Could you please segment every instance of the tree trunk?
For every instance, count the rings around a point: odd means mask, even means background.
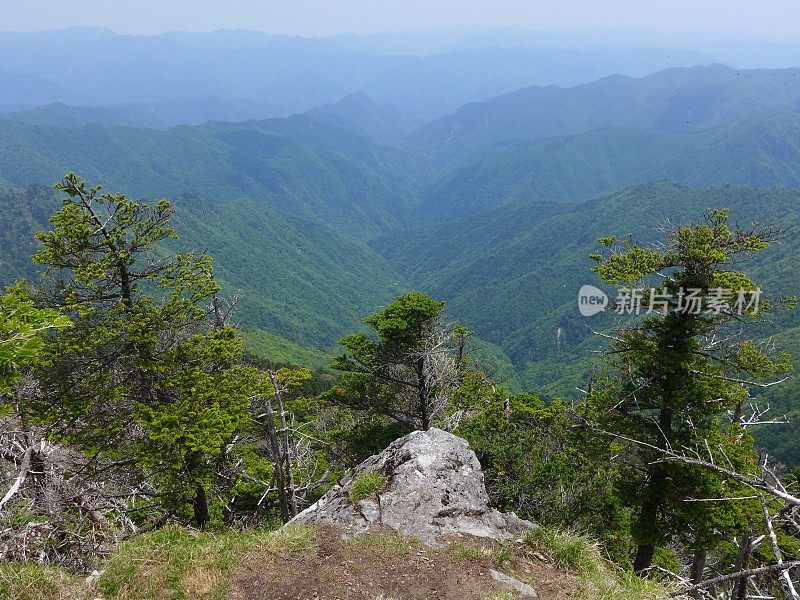
[[[192,502],[195,523],[200,527],[201,527],[211,520],[206,490],[203,486],[198,486],[196,489],[194,498]]]
[[[116,254],[119,254],[121,250],[108,231],[107,226],[92,207],[92,199],[75,187],[70,188],[76,192],[82,203],[86,211],[98,227],[98,231],[101,232],[109,249]],[[128,266],[127,258],[123,257],[118,259],[119,272],[121,291],[121,298],[126,311],[133,309],[133,293]]]
[[[429,402],[425,372],[424,358],[420,357],[417,361],[416,369],[418,381],[418,392],[419,414],[421,421],[421,429],[425,431],[429,430],[431,426],[431,420]]]
[[[193,519],[196,524],[201,527],[205,524],[210,521],[210,514],[207,496],[205,488],[201,484],[196,483],[194,493],[190,501],[193,509]],[[189,452],[185,457],[185,462],[188,478],[191,480],[202,465],[201,454],[197,452]]]
[[[741,425],[742,417],[743,415],[744,399],[740,399],[736,405],[734,414],[732,419],[732,423],[737,425]]]
[[[655,548],[655,544],[651,540],[658,531],[658,515],[663,496],[663,490],[667,477],[667,472],[663,464],[657,463],[649,467],[649,479],[643,490],[643,498],[637,526],[640,533],[649,532],[644,536],[648,541],[639,544],[633,566],[636,573],[640,573],[651,567]],[[672,425],[673,411],[668,409],[661,409],[659,419],[659,426],[662,433],[667,437],[672,431]]]
[[[647,532],[644,536],[648,541],[639,544],[633,565],[634,573],[641,574],[652,566],[656,545],[651,541],[657,532],[658,511],[660,506],[661,490],[666,480],[666,472],[660,464],[652,467],[650,480],[644,491],[645,497],[641,509],[637,525],[637,529],[640,533]]]
[[[212,295],[212,310],[214,317],[214,330],[221,330],[225,325],[225,320],[226,322],[224,311],[217,291]],[[212,282],[216,283],[213,274],[211,275]]]
[[[699,550],[694,552],[691,574],[691,584],[696,585],[703,581],[703,575],[706,564],[707,552]],[[702,597],[702,590],[696,590],[691,593],[691,597],[700,600]]]
[[[775,531],[767,502],[762,494],[761,502],[764,518],[773,552],[777,564],[781,565],[784,563],[782,554]],[[788,598],[792,600],[800,600],[800,595],[797,591],[788,570],[781,572],[780,577]]]
[[[283,440],[283,456],[285,463],[286,484],[288,489],[288,508],[292,518],[298,514],[298,508],[292,466],[291,440],[280,389],[276,375],[270,374],[275,390],[275,397],[279,413]]]
[[[742,541],[740,545],[736,561],[734,568],[734,572],[742,571],[746,569],[752,546],[752,538],[749,534]],[[735,583],[731,597],[734,600],[745,600],[747,593],[747,587],[748,575],[742,575]]]
[[[646,570],[651,566],[655,550],[655,545],[651,544],[640,544],[637,548],[636,556],[633,565],[634,572],[640,574]]]
[[[278,441],[271,399],[267,398],[266,416],[267,422],[267,430],[270,448],[273,458],[273,463],[274,473],[283,523],[288,522],[290,518],[282,467],[282,455]]]
[[[666,473],[661,464],[652,466],[649,481],[644,490],[645,497],[641,507],[637,525],[637,531],[647,541],[639,543],[633,565],[635,573],[640,574],[651,567],[656,545],[651,541],[656,533],[659,506],[660,502],[660,491],[666,479]]]

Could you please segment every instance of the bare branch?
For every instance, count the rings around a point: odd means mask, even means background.
[[[758,568],[742,570],[735,573],[719,576],[688,587],[681,591],[669,593],[669,597],[678,597],[695,590],[712,586],[720,583],[754,575],[778,571],[784,572],[794,568],[800,566],[800,561],[794,561],[778,565],[776,564]]]

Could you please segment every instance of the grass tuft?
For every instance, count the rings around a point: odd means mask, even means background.
[[[575,534],[571,534],[552,528],[538,527],[529,531],[524,538],[525,543],[534,549],[549,555],[557,567],[564,569],[574,569],[581,573],[588,572],[596,569],[598,565],[602,563],[602,557],[598,545],[587,537]]]
[[[374,496],[378,494],[385,489],[388,483],[387,478],[377,471],[368,470],[359,474],[354,480],[350,489],[350,499],[354,504],[366,498]]]
[[[512,549],[507,546],[502,546],[494,552],[493,556],[495,564],[499,569],[507,565],[513,564],[516,560],[517,556],[513,549]]]
[[[456,540],[450,544],[449,549],[454,559],[460,562],[465,561],[479,561],[491,555],[491,551],[479,546],[468,544],[460,540]]]
[[[36,563],[24,563],[0,562],[0,598],[7,600],[89,600],[98,596],[95,589],[81,578],[72,575],[61,569]]]
[[[639,577],[629,571],[623,570],[604,559],[597,543],[586,536],[569,533],[544,527],[537,527],[526,534],[524,540],[529,547],[550,557],[557,567],[576,572],[580,578],[580,586],[574,598],[582,600],[660,600],[668,598],[669,590],[656,581]]]

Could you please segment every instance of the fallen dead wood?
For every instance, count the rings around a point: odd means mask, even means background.
[[[800,566],[800,561],[793,561],[780,564],[775,564],[753,569],[746,569],[731,574],[723,575],[692,585],[681,591],[670,593],[670,597],[678,597],[693,591],[735,579],[772,572],[784,572],[796,567]]]
[[[33,447],[29,445],[24,454],[19,474],[8,491],[0,501],[0,510],[17,494],[25,481],[29,472]]]

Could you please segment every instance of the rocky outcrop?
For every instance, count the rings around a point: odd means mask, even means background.
[[[433,428],[427,431],[417,431],[395,441],[382,452],[364,461],[317,502],[298,515],[292,522],[334,524],[355,532],[366,532],[373,524],[388,527],[404,535],[415,536],[428,544],[436,544],[441,537],[452,535],[467,535],[501,541],[517,538],[534,524],[519,518],[513,513],[502,513],[490,507],[479,461],[465,440],[443,430]],[[383,488],[354,503],[351,499],[353,483],[370,470],[381,474],[386,482]]]

